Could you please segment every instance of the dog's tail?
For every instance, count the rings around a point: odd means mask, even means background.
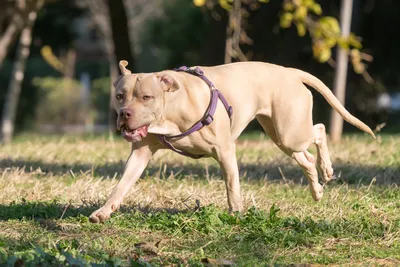
[[[306,72],[296,69],[291,68],[290,70],[296,73],[296,75],[300,78],[302,82],[312,87],[320,93],[326,100],[343,118],[345,120],[356,127],[365,132],[376,138],[372,130],[364,123],[349,113],[332,92],[323,82],[314,76]]]

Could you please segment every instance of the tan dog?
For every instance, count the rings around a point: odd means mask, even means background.
[[[312,114],[313,99],[311,93],[304,84],[314,87],[345,120],[362,130],[374,136],[370,128],[347,111],[324,84],[317,78],[303,71],[260,62],[243,62],[211,67],[201,67],[206,77],[210,79],[223,94],[233,109],[233,115],[230,119],[223,105],[219,100],[213,123],[186,137],[173,141],[173,146],[181,150],[194,154],[212,157],[220,164],[226,184],[229,211],[239,211],[243,209],[239,180],[239,175],[235,152],[235,141],[251,120],[256,118],[265,131],[280,149],[299,164],[308,180],[313,199],[319,201],[323,194],[323,188],[318,182],[318,169],[324,182],[330,181],[334,174],[329,154],[324,124],[313,125]],[[90,215],[90,222],[102,222],[109,218],[111,213],[118,209],[125,195],[140,176],[154,153],[159,149],[166,148],[154,134],[173,135],[180,134],[188,129],[203,116],[210,102],[210,89],[206,83],[198,77],[185,72],[165,71],[154,73],[131,74],[126,68],[128,62],[120,61],[120,67],[122,74],[114,84],[116,88],[113,99],[113,103],[118,115],[117,125],[125,139],[132,143],[132,152],[127,161],[124,173],[105,205]],[[317,161],[307,150],[312,143],[317,145]]]

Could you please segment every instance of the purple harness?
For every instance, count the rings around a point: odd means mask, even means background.
[[[219,98],[224,106],[230,118],[232,116],[233,110],[232,108],[222,94],[206,76],[204,76],[204,72],[199,68],[191,69],[183,65],[182,67],[174,69],[174,71],[182,71],[196,76],[202,79],[210,88],[211,96],[210,103],[202,119],[195,124],[189,129],[181,134],[172,136],[158,135],[159,140],[167,147],[172,150],[182,155],[190,157],[196,159],[201,158],[205,155],[195,155],[175,148],[170,142],[171,139],[175,139],[184,137],[189,135],[201,129],[205,126],[209,125],[213,122],[216,109]]]

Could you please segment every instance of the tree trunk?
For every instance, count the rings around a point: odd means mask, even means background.
[[[345,105],[346,82],[347,78],[348,60],[348,55],[346,50],[338,46],[337,51],[337,66],[335,74],[334,87],[334,94],[343,105]],[[340,19],[340,23],[342,28],[342,36],[346,37],[350,34],[351,20],[352,16],[353,0],[342,0],[341,5]],[[343,119],[336,111],[332,110],[331,116],[330,127],[330,137],[332,141],[336,142],[341,140],[343,127]]]
[[[246,57],[243,53],[240,47],[240,38],[242,27],[242,23],[241,19],[242,17],[242,13],[241,0],[234,0],[232,8],[229,12],[229,20],[226,31],[226,37],[225,60],[225,64],[232,62],[232,57],[240,61],[247,61]]]
[[[13,67],[12,78],[9,85],[4,106],[3,115],[1,123],[1,143],[7,143],[11,142],[14,131],[15,120],[17,109],[19,97],[21,90],[27,58],[28,58],[30,52],[30,48],[32,41],[32,29],[37,16],[37,10],[30,12],[27,25],[23,28],[17,50],[17,56]]]
[[[11,22],[8,26],[5,32],[2,36],[0,40],[0,66],[1,66],[10,48],[14,43],[23,26],[24,23],[21,18],[19,14],[14,14],[13,18]]]
[[[116,124],[117,114],[114,108],[112,103],[112,99],[114,96],[114,91],[113,82],[117,79],[119,70],[117,60],[115,54],[111,53],[110,53],[108,57],[109,57],[109,62],[110,82],[111,80],[110,87],[111,87],[110,92],[109,106],[108,123],[109,139],[113,141],[113,136],[116,131]]]
[[[225,39],[229,16],[228,12],[227,12],[221,7],[217,6],[216,11],[220,17],[217,19],[213,18],[210,22],[211,24],[206,34],[202,48],[201,53],[201,60],[198,64],[205,65],[218,65],[224,63],[225,49],[226,43]]]
[[[134,53],[131,48],[131,41],[129,29],[128,25],[129,25],[124,5],[123,0],[108,0],[108,4],[110,17],[112,36],[115,50],[115,54],[117,62],[121,60],[128,60],[131,71],[135,71]]]
[[[22,29],[31,22],[29,17],[32,11],[37,12],[42,8],[44,4],[44,0],[33,0],[28,2],[21,0],[16,1],[16,6],[12,16],[11,20],[4,33],[0,39],[0,65],[1,67],[4,60],[7,55],[9,50],[13,45]]]
[[[131,50],[131,42],[130,35],[128,27],[128,21],[123,0],[109,0],[107,1],[109,12],[109,17],[111,33],[110,32],[111,37],[110,44],[109,57],[111,84],[112,88],[110,92],[109,113],[109,134],[111,139],[113,135],[116,131],[116,124],[117,114],[112,104],[112,99],[114,90],[113,83],[119,75],[118,61],[123,60],[127,60],[131,69],[135,69],[134,54]]]
[[[110,94],[108,124],[109,139],[113,141],[113,135],[116,130],[116,113],[111,103],[111,98],[113,95],[114,90],[112,82],[118,77],[118,66],[117,59],[115,53],[115,48],[113,38],[110,9],[109,10],[108,0],[86,0],[84,3],[88,8],[91,14],[92,18],[104,40],[105,46],[106,51],[109,64],[109,69],[111,81],[110,84]]]

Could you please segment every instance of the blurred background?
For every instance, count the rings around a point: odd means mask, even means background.
[[[346,82],[344,96],[347,109],[374,129],[387,125],[381,130],[390,133],[398,131],[400,123],[400,31],[400,1],[388,0],[239,0],[232,1],[200,0],[0,0],[0,112],[3,142],[9,142],[13,135],[28,131],[44,134],[63,133],[101,133],[115,130],[115,111],[109,108],[111,84],[119,74],[118,60],[129,60],[128,68],[134,72],[153,72],[185,65],[214,65],[245,60],[262,61],[305,70],[320,78],[331,88],[337,87],[337,79],[344,78]],[[322,122],[329,126],[331,120],[330,107],[320,95],[312,91],[314,96],[314,122]],[[344,4],[351,4],[349,27],[352,33],[351,38],[343,38],[344,33],[338,26],[344,11]],[[344,75],[338,76],[338,46],[349,56],[340,66],[349,66]],[[252,123],[246,131],[260,131],[258,124]],[[354,131],[354,127],[344,124],[344,131]]]

